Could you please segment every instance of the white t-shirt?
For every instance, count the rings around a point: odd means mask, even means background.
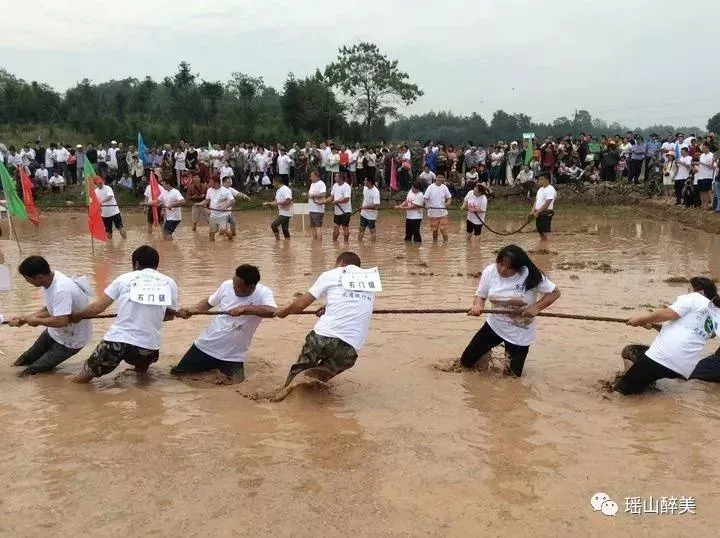
[[[555,189],[551,184],[546,187],[540,187],[536,194],[536,199],[534,207],[535,210],[539,210],[543,206],[547,200],[551,200],[546,210],[551,212],[554,208],[554,202],[557,197],[557,193]]]
[[[42,184],[48,183],[47,182],[49,178],[48,170],[43,168],[38,168],[35,172],[34,176],[37,182],[38,182]]]
[[[118,149],[113,147],[109,147],[107,151],[107,161],[109,168],[117,169],[118,164],[117,162],[117,158],[116,156]]]
[[[177,151],[174,156],[175,160],[174,166],[175,170],[183,171],[186,170],[186,152],[182,151]]]
[[[54,154],[55,160],[58,163],[67,162],[68,159],[70,155],[69,151],[65,148],[63,147],[59,147],[61,148],[56,149]]]
[[[105,295],[117,302],[117,315],[116,320],[104,336],[104,340],[110,342],[125,343],[149,350],[159,350],[161,341],[161,329],[167,308],[177,311],[178,299],[178,291],[177,286],[173,279],[152,269],[145,269],[120,275],[104,291]],[[141,304],[131,300],[131,291],[134,285],[149,282],[159,290],[170,293],[171,303],[170,307],[154,305]]]
[[[159,198],[160,201],[165,208],[165,219],[168,221],[182,221],[182,215],[181,206],[177,206],[169,209],[169,204],[180,201],[184,201],[184,198],[177,188],[172,188],[168,191],[163,192]]]
[[[221,185],[218,189],[212,188],[208,188],[205,198],[210,200],[209,206],[210,210],[210,218],[221,219],[230,214],[227,211],[227,202],[235,199],[228,189]]]
[[[363,190],[363,200],[362,205],[364,206],[380,204],[381,202],[379,190],[374,185],[372,188],[364,187]],[[376,220],[378,216],[378,210],[374,209],[361,209],[361,215],[362,217],[369,220]]]
[[[115,198],[113,189],[105,184],[102,188],[96,188],[95,191],[98,201],[101,205],[101,216],[107,218],[112,217],[120,212]],[[104,202],[104,200],[109,197],[111,198]]]
[[[52,149],[48,148],[45,152],[45,166],[47,169],[51,169],[54,165],[55,160],[54,159],[54,153]]]
[[[64,177],[58,173],[50,177],[49,182],[50,185],[64,185],[65,183]]]
[[[714,175],[713,163],[714,161],[714,155],[710,152],[706,153],[701,153],[699,157],[699,162],[698,171],[695,176],[695,180],[702,179],[712,179]]]
[[[289,199],[292,200],[292,190],[287,185],[283,185],[277,189],[275,197],[275,201],[278,203],[284,202]],[[294,213],[292,203],[288,206],[282,207],[278,205],[278,212],[280,216],[292,217]]]
[[[321,196],[325,197],[326,193],[326,186],[324,182],[320,180],[311,183],[308,193],[309,201],[308,200],[309,208],[309,212],[318,213],[323,213],[325,208],[325,204],[315,202],[312,198],[312,196]]]
[[[406,218],[412,220],[419,220],[423,218],[423,212],[422,208],[424,205],[424,198],[423,194],[420,190],[415,194],[411,189],[406,196],[406,202],[414,204],[420,206],[420,208],[406,209]]]
[[[219,174],[221,181],[226,177],[233,177],[234,173],[233,169],[229,166],[224,166],[220,168]]]
[[[468,210],[467,215],[467,220],[474,224],[478,225],[482,224],[481,219],[484,222],[488,203],[486,195],[482,194],[478,197],[473,189],[466,194],[464,199],[467,205]]]
[[[318,335],[337,338],[350,345],[357,351],[361,349],[368,335],[375,297],[375,292],[362,292],[345,290],[342,285],[341,280],[343,273],[348,270],[358,269],[354,265],[345,267],[339,267],[322,273],[308,291],[315,299],[320,299],[324,295],[326,299],[326,309],[324,314],[318,321],[313,329]]]
[[[492,304],[490,307],[499,309],[508,308],[502,303],[510,299],[521,300],[524,305],[523,309],[536,303],[538,294],[547,294],[553,292],[556,286],[544,276],[538,286],[534,289],[525,291],[524,284],[530,270],[524,268],[513,276],[505,278],[498,273],[496,264],[491,264],[483,270],[476,295],[490,300]],[[487,317],[487,324],[503,339],[515,345],[528,346],[535,340],[537,321],[533,318],[522,318],[490,313]]]
[[[267,158],[262,154],[258,153],[255,158],[255,160],[258,171],[263,172],[265,172],[267,168],[268,162]]]
[[[445,205],[450,198],[451,200],[451,194],[448,188],[445,184],[439,186],[434,183],[427,187],[424,197],[428,209],[427,211],[428,217],[443,217],[449,215]]]
[[[89,298],[73,280],[62,273],[56,270],[51,285],[46,289],[41,287],[41,293],[45,301],[46,307],[51,316],[64,316],[84,309],[89,303]],[[74,323],[62,328],[47,328],[48,335],[58,343],[72,349],[80,349],[89,343],[92,337],[92,326],[90,320],[83,320],[78,323]]]
[[[351,186],[345,182],[341,185],[336,183],[332,185],[331,194],[333,201],[349,198],[347,202],[339,204],[333,204],[334,214],[337,215],[341,215],[352,212],[351,197],[352,193]]]
[[[253,335],[263,318],[251,315],[246,315],[234,317],[227,315],[216,315],[210,324],[194,342],[196,347],[205,353],[216,359],[231,362],[245,362],[249,346]],[[208,298],[208,303],[222,311],[226,311],[239,306],[277,306],[272,291],[267,287],[258,283],[253,293],[246,297],[240,297],[235,294],[232,280],[227,280],[221,284],[215,292]]]
[[[651,359],[685,377],[689,377],[699,361],[703,358],[703,349],[707,341],[715,336],[720,330],[720,310],[713,306],[708,299],[701,294],[696,292],[679,296],[675,302],[669,308],[676,312],[680,318],[664,323],[660,332],[653,342],[646,354]]]
[[[358,159],[358,152],[356,151],[352,151],[348,149],[347,152],[349,159],[348,168],[350,172],[356,172]]]
[[[107,153],[107,151],[103,149],[98,149],[97,153],[98,157],[98,163],[101,163],[106,161]]]
[[[424,171],[420,174],[418,179],[428,185],[434,183],[436,176],[431,170],[427,172]]]
[[[286,154],[285,154],[277,158],[278,174],[283,175],[288,175],[290,172],[290,168],[293,162],[291,158]]]
[[[688,155],[678,158],[677,172],[674,180],[686,180],[690,175],[690,167],[692,163],[692,157]]]
[[[148,202],[153,201],[152,194],[152,190],[150,185],[148,184],[144,192],[145,201]],[[157,199],[158,201],[165,191],[165,189],[160,185],[158,185],[159,193]]]

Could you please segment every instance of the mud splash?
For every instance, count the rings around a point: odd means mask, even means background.
[[[504,353],[500,346],[479,370],[455,376],[451,366],[484,321],[462,315],[375,316],[367,343],[354,367],[326,384],[300,383],[279,403],[272,403],[316,318],[310,315],[263,321],[253,338],[243,383],[227,386],[206,380],[177,380],[168,373],[210,320],[198,318],[165,323],[160,359],[144,381],[125,367],[84,387],[69,383],[109,326],[108,320],[95,322],[93,343],[49,375],[17,380],[9,365],[40,333],[40,329],[3,327],[4,366],[0,365],[0,475],[5,483],[0,527],[7,536],[213,535],[292,536],[517,536],[531,528],[533,537],[607,535],[609,524],[616,535],[713,536],[720,523],[716,489],[720,476],[711,448],[720,444],[719,387],[701,382],[661,381],[657,391],[637,399],[597,392],[598,379],[612,379],[622,363],[618,353],[627,342],[651,343],[655,333],[622,325],[542,318],[521,379],[502,377]],[[637,218],[637,213],[567,212],[562,205],[553,222],[561,232],[545,245],[532,233],[503,238],[483,234],[481,241],[466,242],[463,215],[452,213],[449,243],[405,245],[403,215],[380,213],[377,244],[358,244],[355,230],[348,246],[333,244],[327,234],[321,245],[313,245],[299,218],[292,221],[292,241],[276,243],[269,234],[270,212],[237,212],[238,241],[208,243],[204,227],[195,235],[183,221],[172,244],[147,235],[143,214],[124,214],[129,240],[114,238],[91,254],[84,219],[69,220],[65,214],[42,215],[41,230],[18,223],[24,252],[42,252],[54,267],[69,274],[87,274],[98,291],[129,267],[133,249],[146,242],[160,250],[160,268],[176,278],[183,307],[205,300],[242,263],[254,263],[281,306],[309,287],[320,272],[333,266],[339,249],[356,250],[365,265],[380,267],[385,291],[377,300],[378,309],[469,307],[476,290],[478,271],[495,261],[495,250],[512,241],[523,247],[564,292],[552,311],[617,316],[633,305],[658,305],[675,300],[680,287],[661,280],[672,275],[720,277],[720,237],[684,230],[672,221]],[[611,519],[589,511],[588,498],[598,490],[615,495],[693,495],[699,500],[697,517],[637,518],[621,513]],[[38,309],[41,294],[13,273],[13,290],[1,297],[4,316]],[[16,267],[21,257],[5,235],[0,241],[7,262]],[[511,229],[519,218],[493,214],[498,229]],[[673,454],[673,473],[658,472],[666,454]],[[586,264],[584,268],[565,270],[556,265],[566,261]],[[596,269],[598,261],[623,270],[621,274]]]

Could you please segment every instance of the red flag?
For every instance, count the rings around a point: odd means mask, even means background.
[[[86,193],[88,209],[88,215],[87,219],[89,232],[93,238],[102,241],[107,241],[107,236],[101,214],[101,207],[95,192],[94,186],[96,174],[93,167],[88,160],[85,160],[84,174],[86,186]]]
[[[152,201],[157,201],[160,195],[160,188],[155,175],[151,170],[149,181],[150,182],[151,198]],[[159,226],[159,211],[158,206],[154,205],[151,208],[153,216],[153,222],[155,226]]]
[[[22,189],[23,199],[29,219],[36,227],[39,226],[39,214],[36,206],[34,202],[32,190],[33,190],[33,185],[27,172],[23,166],[19,167]]]

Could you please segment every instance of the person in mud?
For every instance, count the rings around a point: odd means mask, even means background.
[[[13,365],[25,367],[18,375],[22,377],[52,370],[61,363],[78,353],[92,339],[92,328],[90,320],[75,322],[71,320],[72,313],[80,311],[88,305],[90,293],[88,289],[83,289],[80,284],[59,271],[51,269],[46,259],[40,256],[29,256],[19,265],[19,272],[30,285],[40,288],[46,306],[31,315],[11,318],[9,322],[10,326],[19,327],[26,324],[33,327],[42,326],[46,327],[34,344],[15,361]]]
[[[131,259],[133,271],[119,276],[105,289],[102,297],[85,308],[71,315],[71,319],[74,323],[97,316],[109,308],[112,303],[117,301],[117,317],[112,325],[91,355],[85,362],[82,371],[72,380],[77,383],[88,383],[94,378],[110,373],[123,361],[133,365],[138,373],[145,373],[151,364],[158,361],[161,338],[162,321],[172,320],[177,310],[178,298],[178,289],[173,279],[157,271],[159,264],[159,253],[147,244],[137,248],[133,253]]]
[[[195,312],[207,312],[216,307],[229,315],[214,315],[210,324],[195,341],[176,366],[170,372],[175,375],[181,375],[218,370],[233,381],[240,382],[244,380],[244,365],[253,335],[263,318],[272,318],[277,307],[272,290],[260,283],[260,270],[252,265],[244,264],[237,267],[232,279],[224,281],[209,298],[202,300],[195,308]],[[176,315],[188,320],[192,315],[190,310],[181,307]]]
[[[550,184],[550,180],[548,175],[544,173],[538,177],[538,183],[539,187],[536,193],[536,197],[533,209],[529,216],[536,218],[536,229],[542,241],[550,240],[552,229],[552,219],[554,215],[554,208],[557,197],[557,193],[554,187]]]
[[[299,373],[313,369],[321,381],[327,381],[353,366],[368,335],[375,299],[375,292],[345,289],[342,279],[346,272],[359,269],[362,265],[359,256],[353,252],[342,252],[337,259],[335,268],[322,273],[306,293],[288,305],[280,308],[275,313],[275,317],[282,318],[302,312],[318,299],[326,296],[326,305],[318,311],[319,319],[312,330],[306,337],[305,342],[297,362],[291,366],[285,384],[286,388]]]
[[[509,245],[502,248],[496,257],[496,262],[483,270],[473,303],[468,315],[473,316],[480,316],[489,298],[494,308],[508,309],[517,311],[517,315],[491,314],[487,316],[487,320],[473,338],[462,354],[460,362],[463,367],[472,368],[480,358],[492,349],[502,343],[510,359],[509,365],[505,372],[506,375],[521,376],[531,343],[535,340],[537,322],[534,318],[539,312],[549,307],[560,297],[561,292],[530,259],[525,251],[517,245]]]
[[[655,339],[651,346],[633,345],[626,346],[622,351],[622,356],[626,363],[626,371],[615,383],[614,390],[625,395],[641,393],[659,379],[697,379],[716,382],[720,382],[720,356],[718,352],[706,358],[702,358],[704,346],[708,340],[714,337],[720,329],[720,301],[715,283],[705,277],[692,277],[690,281],[690,293],[679,296],[672,305],[648,314],[637,315],[626,322],[629,326],[653,328],[654,324],[663,323],[660,333]]]

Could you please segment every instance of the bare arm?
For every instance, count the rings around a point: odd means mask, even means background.
[[[313,295],[306,291],[306,293],[289,304],[276,310],[273,317],[284,318],[288,316],[288,315],[297,314],[303,311],[313,303],[316,299]]]
[[[538,301],[534,304],[525,309],[521,314],[525,317],[534,317],[540,312],[547,308],[555,302],[561,295],[560,289],[557,286],[553,291],[545,295]]]
[[[467,315],[474,316],[480,316],[485,307],[486,302],[486,298],[476,295],[473,300],[473,303]]]
[[[663,309],[650,313],[636,316],[628,320],[627,324],[632,327],[651,325],[657,323],[661,323],[674,320],[680,317],[675,311],[669,308],[663,308]]]
[[[82,310],[71,314],[71,321],[74,323],[97,316],[106,310],[115,301],[107,295],[103,295],[100,299],[90,304]]]

